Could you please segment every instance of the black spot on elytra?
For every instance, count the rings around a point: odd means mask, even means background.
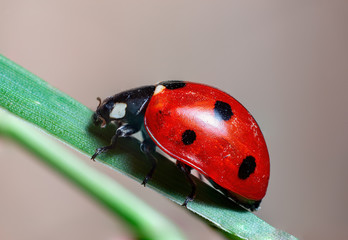
[[[186,130],[182,135],[182,141],[184,144],[185,145],[189,145],[193,143],[196,139],[196,135],[194,131],[192,130]]]
[[[167,89],[172,90],[185,87],[186,83],[182,81],[178,80],[171,80],[173,81],[168,81],[162,82],[159,84],[165,86]]]
[[[256,166],[255,158],[251,156],[247,156],[243,161],[239,168],[238,175],[239,178],[243,180],[247,179],[250,175],[250,174],[254,173]]]
[[[220,101],[216,101],[215,104],[214,108],[214,112],[216,117],[225,121],[228,121],[233,115],[233,113],[230,105],[227,103]]]

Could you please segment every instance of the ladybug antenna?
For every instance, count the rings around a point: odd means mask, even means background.
[[[97,99],[99,102],[98,109],[100,107],[102,102],[100,97],[97,97]]]

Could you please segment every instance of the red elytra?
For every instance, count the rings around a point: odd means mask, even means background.
[[[251,115],[239,102],[229,95],[217,89],[201,84],[186,82],[185,86],[177,89],[157,88],[146,109],[144,121],[146,130],[154,142],[165,152],[172,157],[195,169],[208,178],[212,180],[223,188],[248,200],[259,201],[264,197],[267,189],[270,171],[269,157],[266,144],[262,133],[257,123]],[[252,166],[246,166],[247,175],[242,178],[238,175],[244,160],[253,157]],[[188,144],[183,142],[183,135],[187,130],[194,131],[194,135],[188,140]],[[220,112],[216,108],[217,103],[223,103]],[[226,103],[230,106],[230,110],[225,108]]]

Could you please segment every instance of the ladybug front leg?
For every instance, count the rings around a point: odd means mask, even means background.
[[[94,154],[90,159],[94,161],[96,157],[100,154],[109,150],[115,147],[117,140],[120,137],[127,137],[139,131],[139,128],[136,127],[132,125],[123,125],[117,129],[115,135],[112,137],[110,145],[99,148],[97,148]]]
[[[187,203],[194,200],[196,193],[196,185],[194,181],[191,177],[191,167],[187,165],[182,163],[179,161],[177,161],[176,164],[179,169],[183,172],[184,172],[186,178],[189,182],[191,186],[191,192],[186,198],[182,206],[187,207]]]
[[[155,153],[156,149],[156,144],[149,138],[145,138],[140,147],[142,152],[144,153],[151,162],[152,163],[152,167],[151,169],[145,177],[142,183],[142,185],[146,186],[147,182],[151,179],[154,172],[157,166],[157,160],[154,156],[153,154]]]

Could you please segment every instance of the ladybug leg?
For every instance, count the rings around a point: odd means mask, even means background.
[[[91,159],[92,160],[94,161],[97,156],[102,153],[106,152],[111,149],[115,147],[117,140],[120,137],[127,137],[139,131],[139,128],[136,127],[132,125],[123,125],[117,129],[115,135],[112,137],[110,145],[99,148],[97,148]]]
[[[191,177],[190,171],[191,173],[191,167],[188,166],[178,161],[177,160],[176,164],[179,169],[183,172],[184,172],[186,178],[191,186],[191,192],[186,198],[182,206],[187,207],[187,203],[194,200],[196,193],[196,185],[194,181]]]
[[[156,144],[149,138],[145,138],[140,147],[142,152],[144,153],[151,162],[152,163],[152,167],[151,169],[145,177],[142,183],[142,185],[146,186],[147,182],[151,179],[154,172],[157,166],[157,160],[154,156],[153,154],[155,153],[156,149]]]

